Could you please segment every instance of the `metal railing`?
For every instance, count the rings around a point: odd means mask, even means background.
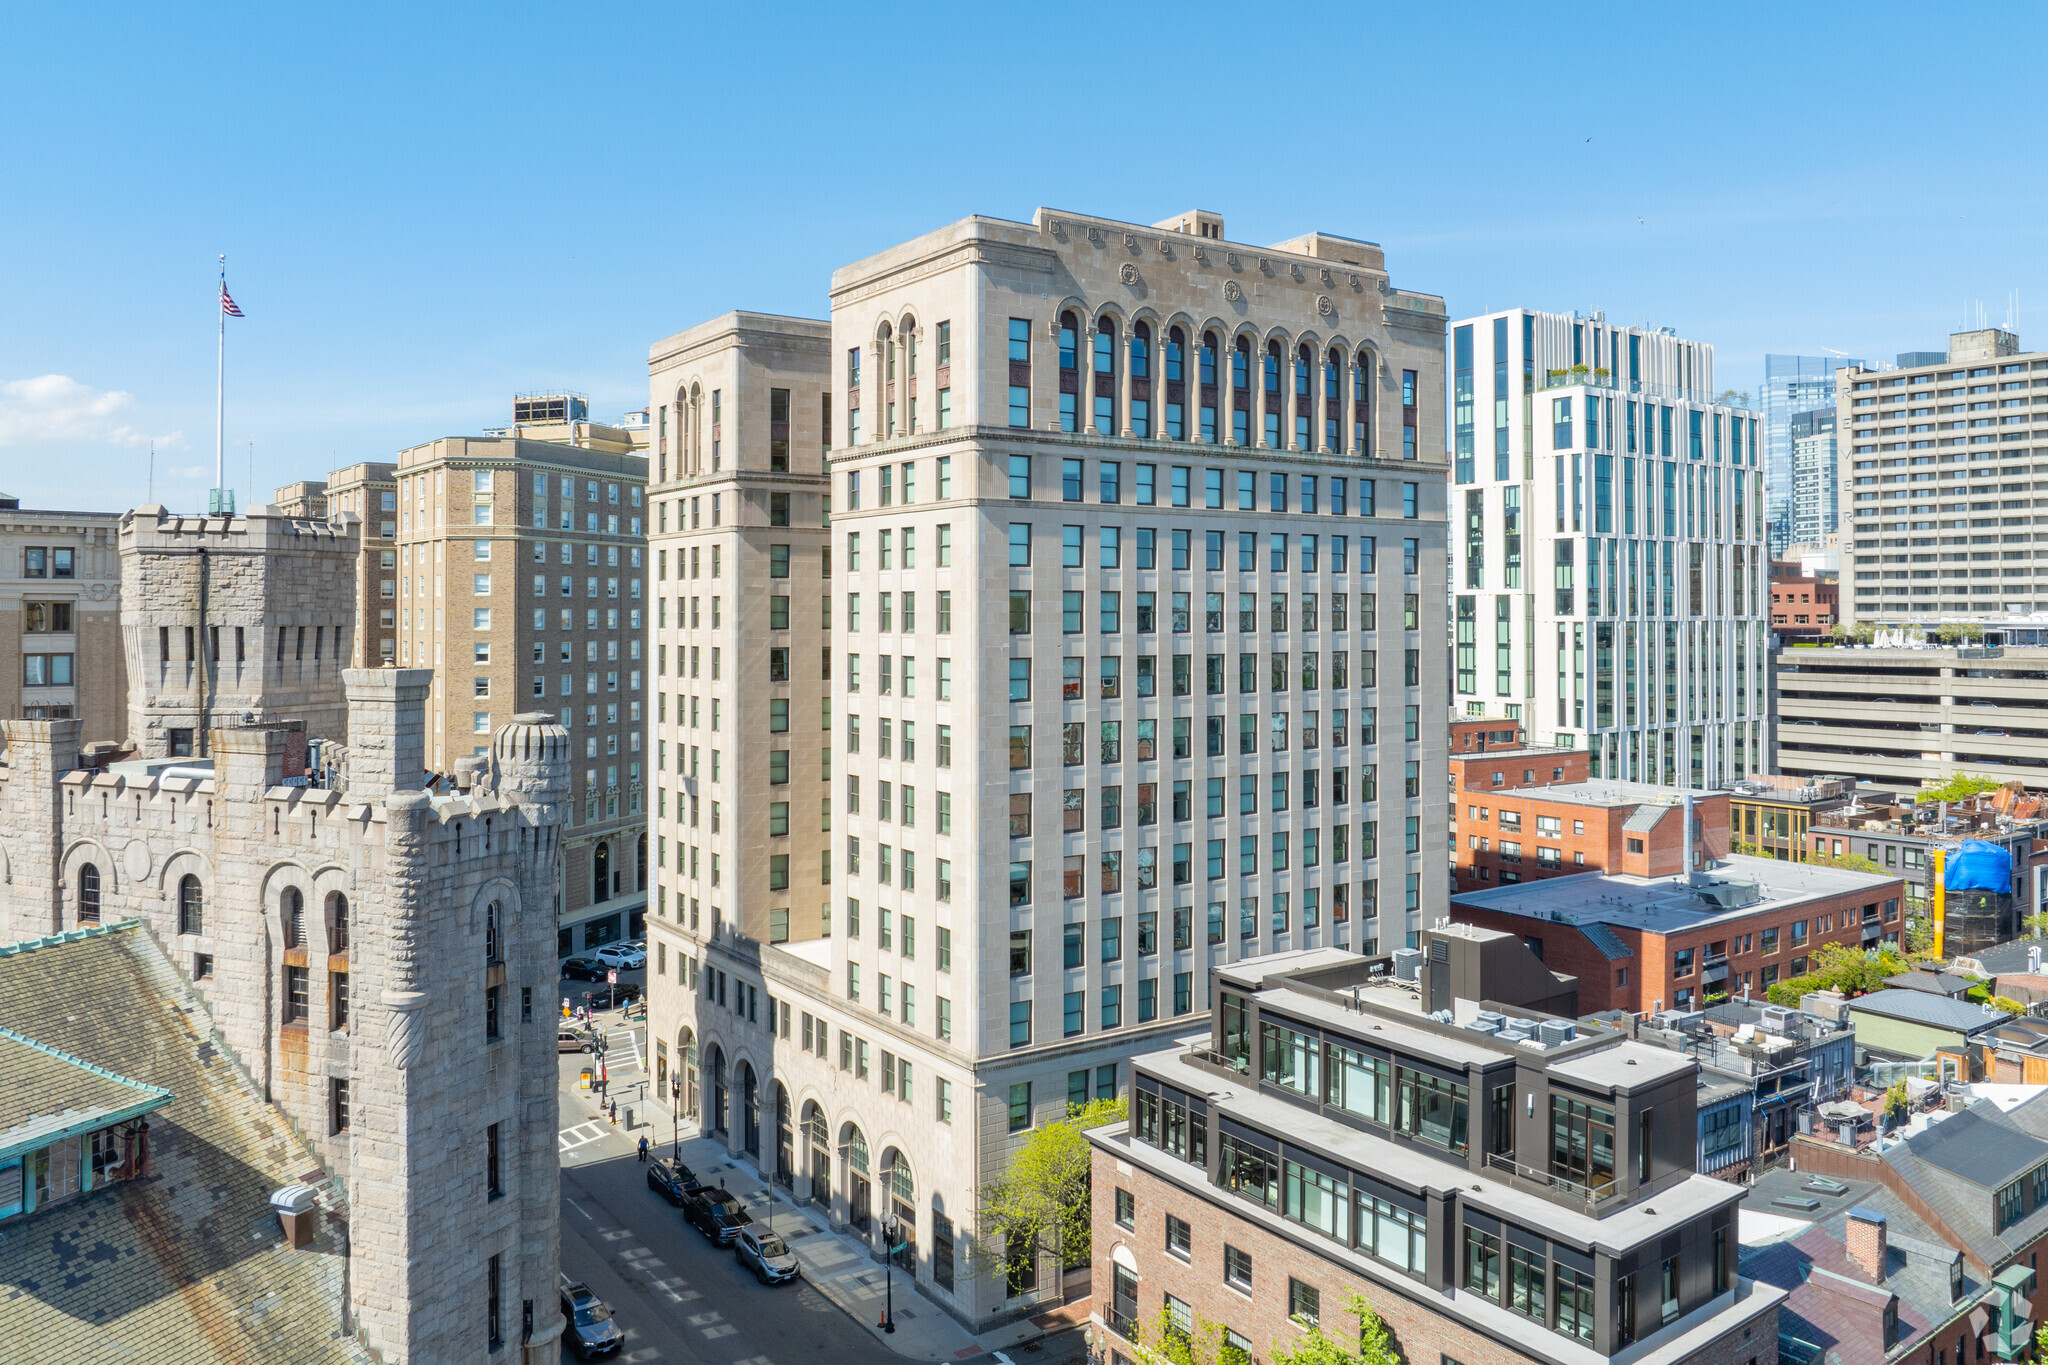
[[[1213,1049],[1197,1048],[1183,1054],[1185,1059],[1197,1065],[1212,1070],[1240,1076],[1249,1075],[1249,1059],[1236,1059]]]
[[[1485,1164],[1489,1169],[1501,1171],[1517,1179],[1562,1192],[1584,1203],[1589,1212],[1622,1197],[1612,1184],[1599,1187],[1589,1186],[1543,1168],[1523,1165],[1509,1155],[1493,1153],[1485,1156]]]

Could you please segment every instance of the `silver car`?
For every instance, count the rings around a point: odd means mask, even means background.
[[[801,1272],[797,1259],[780,1236],[763,1223],[750,1222],[739,1231],[734,1243],[734,1253],[739,1262],[750,1269],[763,1284],[783,1283],[798,1278]]]

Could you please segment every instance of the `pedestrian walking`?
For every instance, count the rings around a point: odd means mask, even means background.
[[[612,1125],[616,1126],[618,1122],[618,1111],[617,1102],[614,1098],[609,1105],[609,1118]]]
[[[649,1146],[649,1140],[644,1134],[639,1140],[638,1149],[638,1155],[639,1161],[643,1163],[648,1160]]]
[[[564,1019],[569,1019],[571,1016],[571,1006],[568,997],[563,997],[561,1003],[561,1014]]]

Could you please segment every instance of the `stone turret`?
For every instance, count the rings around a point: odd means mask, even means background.
[[[558,808],[570,798],[570,735],[550,712],[526,712],[518,714],[495,735],[492,750],[498,792],[523,805]],[[543,822],[566,820],[566,811],[554,809],[547,815],[535,817]]]
[[[151,503],[123,515],[119,532],[123,591],[121,627],[129,681],[128,739],[145,758],[204,753],[212,729],[290,716],[304,720],[309,733],[338,740],[345,737],[346,716],[340,679],[356,623],[352,590],[360,539],[360,521],[350,512],[319,521],[289,519],[270,506],[253,507],[241,518],[177,516]]]
[[[432,669],[344,669],[349,712],[349,790],[353,799],[378,802],[392,792],[420,790],[423,784],[426,746],[425,706],[433,676]]]
[[[5,902],[13,913],[0,916],[0,930],[7,941],[52,933],[66,926],[62,914],[64,889],[61,875],[63,795],[58,780],[78,762],[83,723],[76,720],[0,720],[9,762],[0,785],[0,823],[12,837],[0,844],[0,882],[9,892]]]

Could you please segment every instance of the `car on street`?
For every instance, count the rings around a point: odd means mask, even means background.
[[[762,1284],[784,1283],[798,1278],[801,1272],[797,1259],[780,1236],[763,1223],[751,1222],[739,1230],[733,1244],[735,1259],[753,1272]]]
[[[587,1005],[593,1010],[606,1010],[619,1008],[639,1000],[643,993],[642,987],[629,983],[620,983],[615,985],[600,984],[588,992]]]
[[[561,978],[569,980],[604,981],[610,969],[607,965],[592,957],[570,957],[561,963],[559,969]]]
[[[574,1030],[558,1027],[558,1053],[571,1053],[588,1051],[591,1047],[590,1040]]]
[[[657,1158],[650,1163],[647,1179],[649,1187],[659,1193],[673,1205],[680,1207],[690,1195],[702,1189],[702,1184],[688,1166],[672,1158]]]
[[[610,968],[633,969],[644,967],[646,963],[646,954],[643,948],[629,943],[610,943],[597,948],[591,955]]]
[[[616,1354],[622,1346],[626,1336],[612,1319],[612,1310],[584,1284],[564,1274],[560,1276],[560,1302],[565,1321],[564,1336],[572,1352],[580,1359],[595,1359]]]
[[[685,1218],[716,1245],[722,1247],[732,1245],[741,1230],[751,1222],[743,1204],[737,1197],[725,1189],[716,1187],[702,1187],[686,1196],[683,1208]]]

